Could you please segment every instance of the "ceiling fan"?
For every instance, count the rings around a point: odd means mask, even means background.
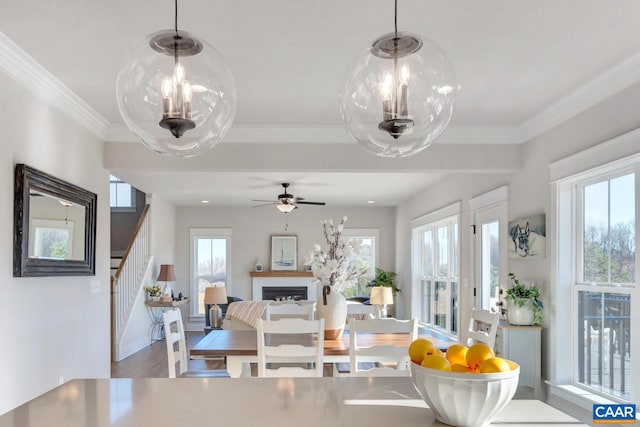
[[[281,184],[284,189],[284,193],[278,195],[277,201],[269,200],[251,200],[257,202],[269,202],[264,204],[253,206],[254,207],[258,207],[270,205],[275,205],[279,211],[284,213],[288,213],[292,211],[297,208],[299,204],[316,205],[323,206],[327,203],[323,202],[317,202],[305,201],[305,199],[301,197],[296,197],[292,194],[288,193],[287,190],[290,184],[288,183],[283,183]]]

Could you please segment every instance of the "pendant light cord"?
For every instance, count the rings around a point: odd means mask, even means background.
[[[394,17],[395,36],[396,38],[398,37],[397,32],[398,34],[397,19],[398,2],[399,1],[395,0]]]
[[[174,20],[174,29],[175,27],[176,36],[178,36],[178,0],[174,0],[175,9]]]

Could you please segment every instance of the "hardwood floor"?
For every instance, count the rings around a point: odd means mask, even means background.
[[[158,341],[119,362],[111,362],[111,378],[164,378],[168,377],[168,369],[166,347],[165,341]],[[205,370],[224,369],[225,367],[223,360],[188,360],[188,370]],[[203,333],[199,332],[186,332],[186,343],[188,348],[194,345],[203,337]]]

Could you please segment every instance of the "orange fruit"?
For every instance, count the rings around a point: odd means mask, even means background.
[[[474,371],[465,364],[461,364],[455,363],[457,364],[452,364],[451,369],[452,372],[469,373],[475,373],[475,371]]]
[[[413,341],[409,346],[408,352],[410,358],[414,363],[421,364],[425,355],[430,351],[432,351],[435,347],[430,340],[420,338]]]
[[[459,344],[454,344],[449,347],[446,352],[446,358],[452,365],[456,364],[460,364],[466,366],[466,356],[468,349],[466,346]]]
[[[509,365],[510,369],[512,371],[518,368],[519,366],[516,362],[506,359],[505,359]]]
[[[466,354],[466,363],[471,369],[475,370],[479,369],[480,365],[486,360],[495,356],[493,349],[487,345],[483,343],[477,343],[470,346]]]
[[[426,355],[422,361],[421,366],[433,369],[436,369],[446,371],[451,371],[451,365],[445,357],[436,355]]]
[[[493,357],[488,359],[487,359],[481,363],[479,369],[480,373],[508,372],[512,370],[509,364],[506,359],[501,358],[497,357]]]
[[[436,355],[441,357],[445,357],[445,355],[439,348],[435,347],[433,347],[433,348],[427,351],[427,355]]]

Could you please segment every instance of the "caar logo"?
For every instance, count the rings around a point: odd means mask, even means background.
[[[593,422],[596,424],[636,424],[636,404],[593,404]]]

